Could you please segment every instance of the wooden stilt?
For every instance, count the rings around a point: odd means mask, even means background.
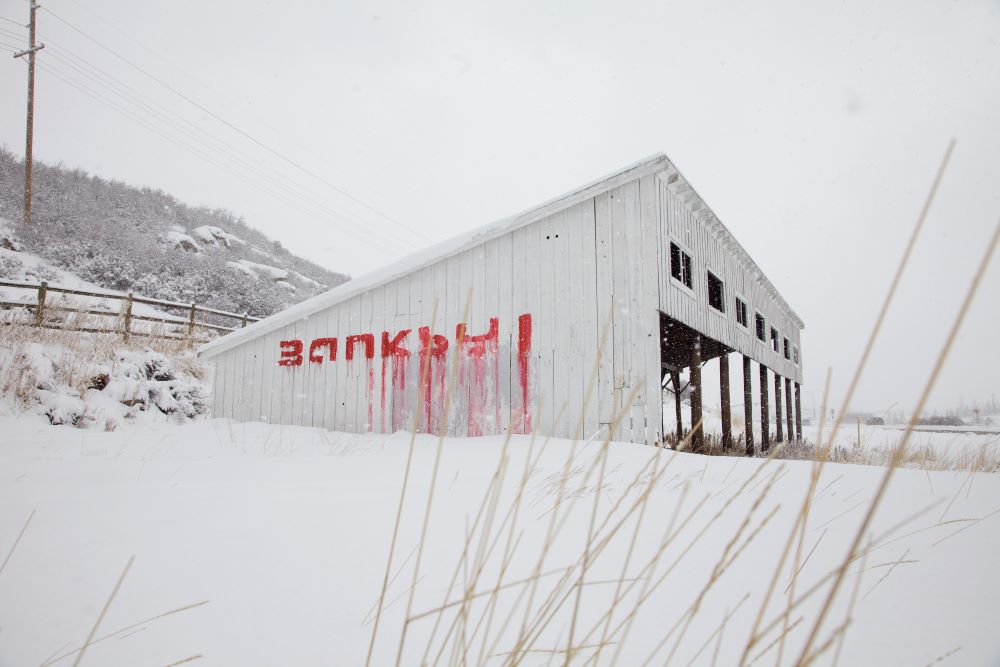
[[[788,377],[784,379],[786,424],[787,428],[788,440],[791,442],[796,440],[793,427],[793,407],[792,398],[791,381]]]
[[[775,443],[784,441],[784,429],[782,411],[783,413],[782,398],[782,377],[774,372],[775,411],[776,429]]]
[[[751,361],[749,357],[743,356],[743,392],[745,429],[744,436],[744,441],[747,456],[753,456],[754,452],[753,420],[752,407]]]
[[[675,371],[671,373],[675,396],[676,437],[679,443],[683,439],[684,433],[683,426],[681,388],[679,371]]]
[[[728,353],[724,353],[719,359],[721,406],[722,434],[722,445],[723,451],[729,451],[732,447],[731,416],[730,389],[729,364],[729,358]]]
[[[795,396],[795,412],[796,434],[796,440],[801,442],[802,438],[801,402],[801,385],[796,381],[794,390]]]
[[[761,426],[761,450],[764,454],[768,451],[770,443],[769,422],[768,387],[768,368],[762,364],[759,364],[760,386],[760,402],[761,408],[760,412]]]
[[[696,335],[692,343],[690,360],[691,364],[690,378],[691,392],[691,425],[692,433],[690,443],[690,449],[695,452],[702,451],[704,443],[704,431],[701,424],[702,416],[702,394],[701,371],[701,347],[700,336]]]

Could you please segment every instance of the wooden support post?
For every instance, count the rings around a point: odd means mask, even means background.
[[[683,426],[681,392],[680,375],[680,371],[672,371],[671,376],[674,388],[675,398],[676,435],[679,443],[683,438],[684,433]]]
[[[191,303],[189,313],[189,318],[188,337],[189,343],[193,341],[194,334],[195,320],[195,311],[196,305],[193,303]]]
[[[690,376],[691,394],[691,428],[690,451],[701,452],[704,445],[704,430],[701,425],[702,415],[701,353],[700,335],[696,335],[692,343],[690,360],[691,366]]]
[[[242,317],[241,326],[241,328],[245,328],[247,326],[248,320],[248,313],[245,312]]]
[[[754,452],[754,448],[752,399],[751,361],[749,357],[743,356],[743,385],[744,419],[745,423],[744,440],[747,456],[753,456]]]
[[[47,281],[42,280],[40,284],[38,290],[36,311],[35,316],[35,320],[36,327],[41,327],[44,319],[44,312],[47,290]]]
[[[802,441],[801,400],[801,385],[796,381],[794,390],[795,396],[795,411],[796,437],[797,441]]]
[[[782,391],[781,376],[774,372],[775,403],[776,433],[775,442],[782,442],[784,438],[782,395]]]
[[[731,416],[730,391],[729,364],[729,358],[728,353],[724,353],[719,359],[720,381],[720,398],[722,429],[722,445],[723,451],[729,451],[732,447]]]
[[[760,413],[761,425],[761,449],[762,453],[767,453],[770,443],[769,420],[768,387],[768,368],[762,364],[759,364],[760,386],[760,401],[761,409]]]
[[[133,296],[133,292],[129,292],[125,302],[124,319],[124,325],[123,338],[126,343],[129,341],[130,335],[130,330],[132,318]]]
[[[793,408],[791,386],[791,381],[788,377],[784,379],[785,401],[785,408],[787,432],[788,436],[788,441],[792,442],[796,440],[793,427]]]

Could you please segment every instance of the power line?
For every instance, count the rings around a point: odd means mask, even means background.
[[[136,47],[164,63],[176,72],[203,89],[211,89],[211,86],[189,72],[183,69],[172,60],[151,48],[127,30],[109,20],[77,0],[69,0],[78,8],[105,25],[111,28]]]
[[[21,34],[8,29],[4,28],[0,25],[0,34],[3,34],[9,37],[20,39],[25,39],[25,37]]]
[[[70,0],[77,8],[119,34],[123,38],[142,51],[164,64],[172,71],[201,90],[215,90],[215,86],[206,82],[163,54],[151,48],[133,31],[127,30],[78,0]],[[266,119],[257,114],[253,119],[258,126],[262,126],[276,135],[281,135],[285,130],[277,128]],[[305,153],[317,160],[321,161],[326,159],[325,155],[319,155],[311,146],[298,143],[294,146],[301,153]],[[294,181],[297,185],[300,181]]]
[[[39,67],[57,79],[130,119],[171,143],[213,164],[224,171],[269,194],[288,206],[322,222],[326,222],[314,212],[303,208],[297,200],[291,199],[270,187],[266,182],[255,181],[245,175],[233,170],[223,163],[216,160],[210,155],[201,151],[197,148],[168,134],[129,110],[110,100],[86,86],[74,81],[52,67],[50,63],[39,63]],[[369,243],[373,239],[361,237],[355,230],[348,228],[343,231],[357,240],[364,243]]]
[[[6,21],[13,24],[23,28],[26,27],[25,25],[20,23],[21,22],[6,17],[0,16],[0,20]]]
[[[272,147],[257,139],[248,133],[197,102],[161,79],[145,70],[103,43],[61,17],[48,8],[42,8],[59,21],[96,44],[109,53],[171,92],[278,158],[329,187],[345,197],[375,213],[382,218],[424,240],[428,240],[426,236],[409,226],[396,220],[342,189],[323,177]]]
[[[362,242],[368,243],[374,241],[385,243],[392,243],[392,239],[366,238],[350,227],[344,228],[334,220],[329,219],[327,214],[323,211],[310,210],[301,204],[301,198],[294,198],[276,189],[266,176],[256,179],[242,173],[214,157],[214,147],[206,145],[202,142],[201,148],[179,139],[128,109],[79,82],[73,79],[48,63],[41,68],[59,80],[132,120],[143,127],[173,144],[201,158],[251,186],[270,195],[282,203],[316,220],[333,224],[345,233]],[[405,246],[395,243],[400,250],[405,250]]]
[[[311,197],[302,185],[278,173],[278,178],[283,178],[295,188],[275,182],[275,175],[253,165],[254,158],[208,132],[182,117],[173,118],[156,103],[116,77],[93,65],[84,59],[62,47],[49,42],[52,55],[58,61],[144,113],[159,120],[187,137],[215,157],[223,156],[235,165],[234,169],[252,172],[270,186],[272,191],[276,188],[284,194],[304,201],[312,206],[318,214],[325,218],[331,215],[325,204]],[[409,250],[404,244],[371,228],[352,230],[370,236],[372,241],[395,246],[401,250]],[[342,217],[348,223],[356,224],[361,221],[353,219],[345,212],[334,209],[335,216]],[[330,220],[335,225],[342,227],[334,220]],[[81,66],[69,59],[78,60]],[[304,192],[293,191],[300,187]],[[212,163],[219,166],[217,161]]]
[[[188,144],[160,130],[139,116],[77,81],[73,81],[71,75],[61,76],[59,67],[49,66],[45,70],[63,82],[116,111],[177,146],[186,150],[239,179],[312,218],[332,224],[355,239],[364,242],[376,242],[405,252],[410,248],[399,241],[356,219],[346,212],[335,210],[335,214],[354,226],[348,227],[332,219],[324,204],[310,197],[307,192],[293,192],[291,187],[274,182],[283,178],[295,188],[306,189],[300,183],[277,172],[270,174],[252,165],[258,158],[252,157],[182,117],[175,120],[159,109],[159,105],[127,84],[69,50],[55,45],[52,54],[58,61],[147,115],[153,117],[190,139],[194,144]],[[220,155],[233,163],[228,165],[218,159]],[[81,62],[82,67],[68,58]]]

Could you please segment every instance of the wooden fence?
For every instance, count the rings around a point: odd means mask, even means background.
[[[37,295],[35,302],[0,301],[0,308],[22,307],[34,312],[34,327],[93,333],[113,333],[122,335],[127,342],[131,335],[196,342],[205,339],[194,335],[197,330],[227,333],[260,320],[245,313],[239,314],[196,305],[136,296],[131,292],[126,295],[115,293],[89,291],[51,286],[45,281],[34,283],[0,281],[0,287],[27,289],[36,291]],[[122,309],[117,312],[54,304],[46,301],[51,293],[123,301]],[[115,317],[119,320],[113,328],[90,327],[63,321],[46,321],[46,312],[65,312],[105,317]],[[185,334],[136,330],[132,324],[137,321],[186,328]],[[169,311],[181,311],[185,316],[158,316],[133,314],[133,304],[143,304]],[[239,322],[239,326],[228,327],[198,319],[199,314],[211,316],[216,322],[228,320]]]

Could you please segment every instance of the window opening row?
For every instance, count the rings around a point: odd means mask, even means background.
[[[671,276],[687,288],[692,290],[692,262],[690,254],[675,243],[670,242],[670,266]],[[724,282],[711,271],[706,271],[707,281],[708,305],[721,313],[726,313]],[[787,360],[792,360],[796,366],[799,362],[799,355],[797,347],[791,346],[787,337],[780,337],[776,328],[770,327],[771,347],[775,353],[780,354]],[[735,304],[735,317],[738,325],[748,328],[748,307],[745,301],[738,296],[734,296]],[[755,313],[755,334],[758,340],[767,342],[767,327],[765,319],[760,313]]]

